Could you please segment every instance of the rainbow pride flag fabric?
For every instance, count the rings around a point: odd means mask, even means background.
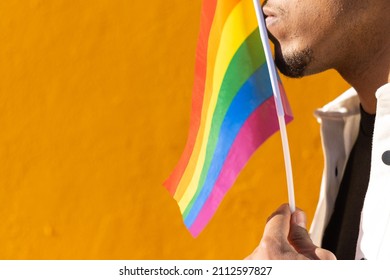
[[[262,43],[260,38],[256,16],[252,0],[203,0],[200,31],[197,48],[190,129],[186,146],[177,166],[164,184],[179,206],[186,226],[194,237],[198,236],[210,220],[224,197],[251,156],[264,141],[279,129],[274,98]],[[292,121],[292,115],[281,84],[279,83],[287,122]]]

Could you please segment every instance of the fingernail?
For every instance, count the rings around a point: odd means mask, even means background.
[[[306,228],[306,216],[304,212],[297,210],[297,211],[293,213],[293,217],[292,218],[294,223],[301,227]]]

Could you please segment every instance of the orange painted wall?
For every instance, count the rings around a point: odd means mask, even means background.
[[[177,205],[162,186],[178,160],[185,144],[189,123],[195,52],[198,30],[201,1],[153,0],[150,5],[146,1],[110,0],[15,0],[0,1],[0,259],[240,259],[249,254],[259,241],[266,218],[277,206],[287,200],[285,181],[279,134],[274,135],[256,153],[224,200],[211,223],[197,239],[192,238],[183,225]],[[297,205],[306,210],[311,220],[317,199],[323,161],[317,124],[312,114],[314,109],[329,101],[346,88],[346,84],[333,71],[301,80],[283,79],[295,116],[295,121],[288,127],[295,177]]]

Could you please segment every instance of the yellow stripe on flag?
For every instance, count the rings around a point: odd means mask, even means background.
[[[185,172],[181,181],[179,187],[188,185],[182,197],[177,201],[182,212],[184,212],[197,190],[199,181],[205,158],[207,145],[214,113],[223,79],[231,61],[237,51],[241,45],[257,26],[257,22],[253,8],[253,4],[252,0],[242,0],[232,11],[228,17],[221,33],[221,38],[215,62],[212,83],[212,90],[207,108],[207,115],[205,121],[205,126],[200,128],[200,132],[197,138],[193,153],[190,160],[190,165],[193,161],[195,168],[193,172]],[[202,111],[202,118],[203,118],[206,111]]]

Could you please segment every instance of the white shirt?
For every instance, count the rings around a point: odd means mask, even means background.
[[[376,119],[374,129],[370,179],[362,211],[359,236],[356,251],[356,259],[390,259],[390,162],[388,158],[390,154],[390,84],[386,84],[378,89],[376,93],[377,103]],[[348,158],[359,131],[360,118],[359,99],[355,90],[351,88],[332,102],[320,109],[316,110],[315,114],[321,125],[322,144],[325,156],[325,163],[319,201],[310,231],[313,241],[316,245],[320,246],[324,231],[332,213]]]

